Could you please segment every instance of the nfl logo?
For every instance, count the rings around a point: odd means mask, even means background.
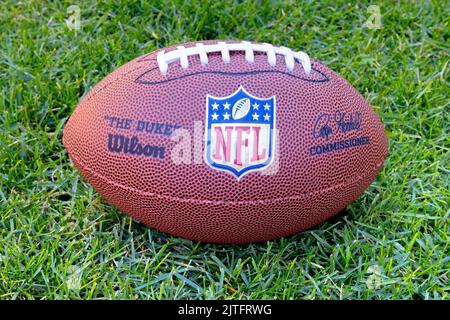
[[[238,180],[247,173],[264,169],[270,165],[273,159],[274,145],[275,113],[275,96],[268,98],[259,98],[251,95],[241,85],[238,90],[229,96],[223,97],[214,97],[207,94],[206,105],[206,136],[205,161],[213,169],[232,173]]]

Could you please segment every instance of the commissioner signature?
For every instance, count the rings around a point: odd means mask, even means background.
[[[356,131],[361,129],[362,116],[361,112],[350,113],[346,113],[341,111],[336,111],[333,115],[326,113],[320,113],[316,120],[313,130],[313,138],[315,139],[322,138],[327,140],[335,134],[340,133],[347,133],[351,131]]]

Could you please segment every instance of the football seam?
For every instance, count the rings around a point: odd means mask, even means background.
[[[88,101],[95,97],[95,96],[108,87],[119,80],[125,77],[131,73],[145,67],[145,65],[139,65],[139,66],[128,71],[118,76],[112,80],[105,84],[100,88],[92,93],[89,97],[86,98],[86,101]],[[79,102],[81,103],[84,99],[83,99]],[[96,87],[92,88],[95,89],[95,88]]]
[[[183,79],[187,77],[194,76],[205,73],[212,74],[217,74],[229,76],[244,76],[248,75],[250,76],[262,73],[278,73],[293,77],[306,82],[318,83],[329,82],[330,78],[323,72],[313,67],[311,69],[317,72],[323,76],[323,79],[316,80],[308,79],[298,76],[293,75],[285,72],[274,70],[266,70],[243,72],[230,72],[210,71],[206,71],[188,74],[177,77],[170,79],[160,81],[152,82],[145,81],[139,80],[148,73],[158,68],[156,67],[149,70],[147,70],[136,78],[133,82],[138,83],[145,85],[155,85],[177,80]],[[100,88],[92,93],[92,94],[85,98],[87,102],[97,95],[115,82],[140,69],[147,67],[144,63],[144,65],[140,65],[124,73],[105,84]],[[83,97],[80,101],[80,104],[84,99]],[[138,63],[142,61],[137,60]],[[93,90],[96,88],[94,86]]]
[[[312,67],[312,70],[320,74],[324,78],[320,79],[308,79],[301,76],[297,76],[289,73],[277,70],[260,70],[241,72],[235,72],[213,71],[204,71],[194,72],[182,75],[172,78],[164,80],[156,81],[149,81],[141,80],[145,75],[159,68],[156,67],[149,70],[147,70],[136,78],[134,81],[136,83],[146,85],[157,85],[166,83],[172,81],[180,80],[185,78],[199,75],[204,74],[215,74],[227,76],[251,76],[261,74],[272,73],[276,73],[281,74],[297,79],[307,82],[314,83],[320,83],[329,82],[330,78],[326,74],[321,71],[317,69]]]
[[[287,200],[294,200],[325,192],[345,186],[351,183],[358,183],[376,170],[377,176],[385,160],[383,160],[374,167],[362,174],[353,176],[344,182],[328,188],[288,197],[269,199],[263,199],[247,201],[228,201],[218,200],[196,199],[189,199],[170,196],[144,191],[131,187],[125,186],[114,181],[110,180],[86,166],[73,155],[69,151],[69,156],[73,159],[85,170],[109,184],[129,191],[134,192],[147,196],[159,198],[171,201],[188,202],[196,204],[228,205],[242,205],[265,204]]]

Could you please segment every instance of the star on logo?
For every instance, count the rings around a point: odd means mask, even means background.
[[[212,120],[218,120],[219,115],[216,113],[215,113],[210,116],[212,116]]]
[[[252,104],[253,108],[253,110],[258,110],[259,108],[259,104],[256,103],[258,102],[254,102],[254,104]]]
[[[213,109],[214,110],[218,110],[218,106],[220,106],[216,103],[218,102],[213,102],[215,103],[211,105]]]
[[[224,115],[223,113],[223,119],[225,120],[229,120],[230,118],[230,114],[228,114],[227,111]]]
[[[255,112],[252,116],[253,120],[259,120],[259,115]]]
[[[230,104],[227,102],[224,104],[223,105],[224,109],[229,109],[230,108]]]
[[[270,110],[270,106],[267,102],[263,107],[264,107],[264,110]]]
[[[263,116],[265,121],[269,121],[270,119],[270,115],[267,113]]]

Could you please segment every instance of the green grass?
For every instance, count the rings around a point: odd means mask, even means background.
[[[251,3],[204,1],[200,3],[169,0],[165,1],[117,1],[79,2],[81,10],[81,31],[68,30],[64,20],[68,18],[67,7],[78,2],[3,1],[0,13],[0,210],[0,299],[58,299],[62,298],[105,299],[179,299],[183,298],[284,299],[450,299],[450,178],[449,1],[379,1],[383,24],[381,29],[367,29],[362,26],[371,14],[366,11],[369,4],[343,1],[264,1]],[[336,217],[311,230],[288,238],[261,244],[234,246],[201,244],[163,234],[135,222],[106,203],[81,177],[69,160],[61,141],[63,126],[81,97],[106,74],[135,57],[172,43],[215,38],[264,41],[305,51],[323,61],[353,84],[374,107],[386,126],[390,143],[389,157],[378,178],[362,196]]]

